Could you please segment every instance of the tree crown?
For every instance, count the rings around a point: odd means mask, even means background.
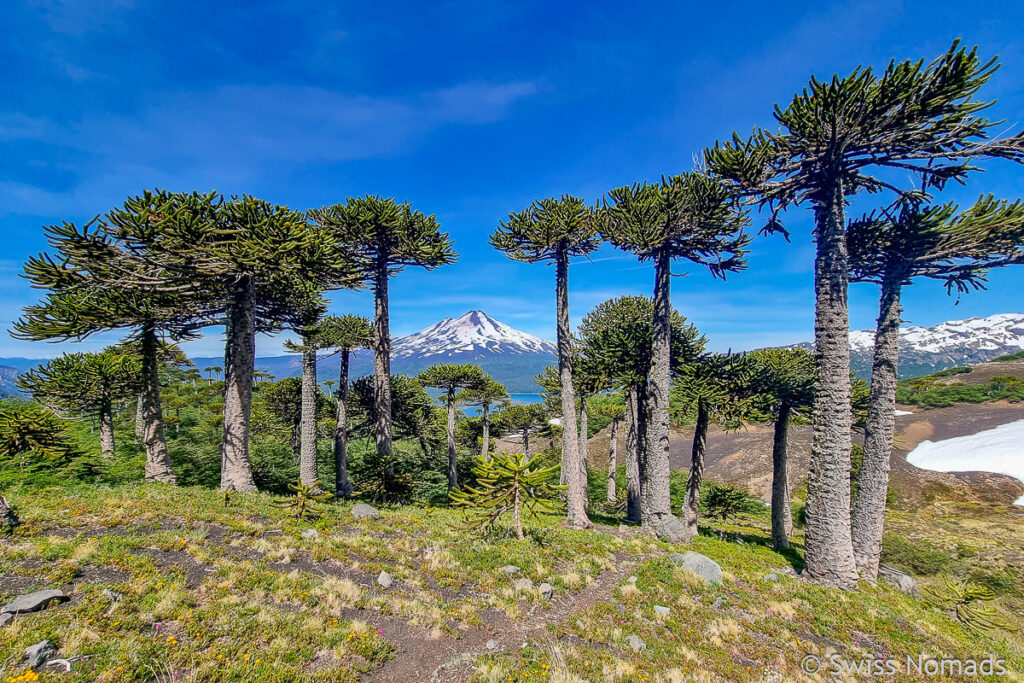
[[[449,392],[453,392],[458,389],[477,388],[483,388],[492,380],[479,366],[471,364],[455,364],[437,363],[430,366],[419,373],[415,379],[423,386],[442,389]]]
[[[586,255],[596,250],[601,240],[597,229],[595,211],[582,199],[569,195],[564,195],[560,198],[548,198],[537,200],[524,211],[510,213],[508,219],[502,221],[490,239],[491,245],[514,260],[532,263],[542,261]]]

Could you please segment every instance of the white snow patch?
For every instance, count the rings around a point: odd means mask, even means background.
[[[896,409],[895,411],[894,409],[894,416],[899,416],[910,415],[914,413],[912,411],[908,411]]]
[[[395,339],[392,348],[392,356],[397,359],[414,356],[431,356],[481,352],[508,353],[516,354],[529,353],[556,353],[556,347],[552,342],[524,333],[494,319],[482,311],[476,310],[468,312],[456,319],[447,318],[415,334]]]
[[[1020,420],[973,434],[935,442],[925,440],[906,456],[910,464],[925,469],[942,472],[986,471],[1008,475],[1024,482],[1024,432],[1024,420]],[[1024,495],[1014,503],[1024,506]]]

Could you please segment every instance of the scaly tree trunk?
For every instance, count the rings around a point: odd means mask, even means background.
[[[385,488],[390,490],[394,477],[394,466],[392,456],[392,408],[390,378],[390,360],[391,344],[389,326],[389,304],[387,262],[383,255],[378,258],[374,278],[375,310],[373,335],[374,357],[374,374],[375,430],[376,446],[378,458],[385,466],[384,476]]]
[[[251,276],[242,276],[234,286],[226,327],[224,418],[222,452],[221,490],[232,489],[239,492],[248,492],[256,489],[249,457],[249,430],[255,350],[255,307],[253,285]]]
[[[640,460],[642,448],[642,434],[638,391],[636,387],[630,387],[627,392],[626,415],[627,423],[626,446],[627,520],[639,524],[641,520],[641,493],[642,485],[640,473]]]
[[[455,435],[455,387],[449,387],[447,397],[447,429],[446,429],[448,452],[448,491],[450,492],[456,489],[458,485],[457,465]]]
[[[334,453],[336,469],[335,478],[335,489],[337,497],[349,497],[354,491],[348,475],[347,464],[347,423],[346,404],[348,396],[349,354],[348,349],[341,349],[340,354],[339,389],[338,396],[337,423],[334,440]]]
[[[606,501],[614,505],[617,501],[616,477],[617,469],[617,455],[618,419],[612,419],[610,429],[610,443],[608,473],[607,496]]]
[[[589,454],[589,416],[586,398],[586,395],[581,395],[580,400],[581,404],[579,426],[580,431],[578,444],[579,450],[579,455],[578,459],[579,471],[578,475],[583,483],[584,489],[586,493],[584,499],[586,507],[589,509],[589,470],[588,466]]]
[[[318,487],[319,483],[317,461],[317,425],[316,420],[317,384],[316,351],[305,345],[302,354],[301,401],[300,433],[301,433],[299,466],[301,483],[307,486]]]
[[[482,441],[481,456],[488,459],[490,458],[489,439],[489,414],[490,404],[486,402],[482,404]]]
[[[895,397],[897,389],[901,303],[902,272],[888,273],[883,283],[875,341],[874,355],[862,466],[860,471],[858,495],[854,507],[852,535],[855,557],[860,576],[872,582],[876,582],[881,550],[895,420]]]
[[[653,343],[646,414],[646,448],[641,460],[642,491],[641,502],[642,524],[661,536],[674,542],[687,541],[687,526],[672,515],[670,498],[669,437],[669,411],[671,322],[670,282],[671,274],[671,260],[667,250],[659,249],[655,256]]]
[[[143,396],[141,392],[136,399],[136,408],[134,424],[136,442],[142,444],[144,443],[145,433],[145,421],[143,407]]]
[[[523,439],[524,455],[529,456],[529,432],[528,428],[523,430]]]
[[[581,467],[579,463],[578,428],[576,422],[576,403],[572,375],[571,342],[568,303],[568,251],[563,247],[559,251],[556,261],[556,300],[558,361],[561,393],[563,429],[562,471],[566,473],[567,493],[567,519],[572,528],[586,528],[591,525],[586,512],[586,482],[580,478]]]
[[[110,403],[106,403],[100,407],[99,413],[100,449],[103,457],[113,457],[115,449],[113,414],[113,409]]]
[[[141,341],[142,363],[144,435],[144,441],[146,453],[145,481],[175,484],[176,478],[172,471],[166,442],[164,438],[160,394],[156,331],[152,324],[143,325]]]
[[[815,270],[816,311],[815,322],[815,344],[818,372],[813,410],[813,437],[806,509],[805,560],[807,577],[812,580],[842,588],[854,588],[857,581],[850,526],[851,397],[848,302],[848,256],[844,233],[845,209],[842,182],[838,181],[816,205],[816,234],[817,252]]]
[[[780,405],[774,428],[773,447],[772,457],[773,463],[773,472],[771,502],[773,548],[779,550],[789,547],[788,537],[792,532],[792,519],[788,479],[788,425],[791,413],[789,405],[784,402]]]
[[[697,416],[691,454],[691,464],[687,480],[686,507],[685,519],[690,535],[697,534],[700,496],[700,491],[703,479],[704,463],[709,415],[707,407],[703,401],[698,400]]]

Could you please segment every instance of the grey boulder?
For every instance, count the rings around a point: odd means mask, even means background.
[[[879,565],[878,572],[878,578],[894,586],[904,593],[914,596],[918,596],[918,589],[916,581],[913,577],[890,566],[884,565]]]
[[[553,597],[553,586],[549,583],[545,582],[540,584],[538,588],[540,594],[544,599],[549,600]]]
[[[356,519],[365,518],[376,518],[380,516],[380,512],[374,507],[364,503],[359,503],[351,508],[351,513]]]
[[[53,605],[70,599],[60,590],[49,589],[26,594],[18,597],[0,609],[0,613],[6,612],[16,614],[35,612],[46,608]]]
[[[388,589],[393,585],[393,580],[390,574],[385,571],[381,571],[377,579],[377,583],[383,588]]]
[[[670,613],[670,608],[660,605],[655,605],[653,608],[654,612],[660,616],[668,616]]]
[[[508,575],[515,575],[520,573],[520,568],[514,565],[509,564],[501,567],[499,571]]]
[[[721,568],[718,564],[709,558],[701,554],[692,551],[688,551],[683,553],[674,553],[669,556],[672,561],[679,567],[693,572],[710,584],[721,584],[723,576]]]
[[[28,661],[29,667],[33,669],[37,668],[43,665],[57,653],[57,648],[50,640],[43,640],[25,649],[24,656]]]
[[[645,643],[639,636],[632,634],[626,638],[627,645],[635,652],[642,652],[647,648]]]
[[[674,515],[667,515],[658,522],[656,528],[656,534],[661,539],[671,543],[688,543],[692,538],[691,532],[687,524]]]

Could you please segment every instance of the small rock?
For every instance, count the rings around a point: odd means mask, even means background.
[[[9,623],[14,620],[14,615],[9,613],[0,613],[0,628],[7,625]]]
[[[654,605],[653,609],[655,613],[661,616],[668,616],[671,610],[668,607],[660,605]]]
[[[553,597],[553,586],[549,583],[545,582],[539,585],[539,590],[540,594],[544,599],[549,600]]]
[[[628,578],[628,582],[632,584],[636,584],[638,580],[638,576],[633,575]]]
[[[620,524],[618,528],[619,532],[625,532],[629,531],[630,527],[628,525],[624,524]]]
[[[28,613],[38,611],[57,603],[63,602],[69,599],[62,591],[50,589],[48,590],[38,591],[20,596],[0,609],[0,612],[8,612],[17,614],[22,613]]]
[[[632,634],[626,638],[627,645],[635,652],[642,652],[647,648],[645,643],[639,636]]]
[[[381,571],[377,579],[377,583],[382,587],[386,589],[390,588],[393,584],[393,580],[390,574],[385,571]]]
[[[520,573],[520,568],[514,565],[509,564],[501,567],[499,571],[508,575],[515,575]]]
[[[722,609],[725,601],[723,597],[718,597],[713,604],[713,608],[716,609]]]
[[[489,639],[486,643],[486,648],[490,650],[494,650],[498,649],[500,645],[498,641],[494,639]]]
[[[40,667],[57,653],[57,647],[49,640],[43,640],[25,649],[24,656],[28,661],[28,666],[33,669]]]
[[[529,578],[523,577],[516,580],[514,586],[517,591],[529,591],[533,589],[533,583]]]
[[[301,533],[302,537],[308,540],[313,540],[319,538],[319,533],[315,528],[311,528],[306,530]]]
[[[765,581],[772,583],[777,583],[780,579],[779,575],[775,573],[769,573],[764,577]]]
[[[380,516],[380,512],[374,507],[364,503],[359,503],[351,508],[351,513],[356,519],[365,518],[376,518]]]
[[[692,571],[710,584],[720,584],[723,577],[721,567],[715,562],[709,558],[701,554],[692,551],[688,551],[683,553],[674,553],[669,556],[672,561],[679,567]]]
[[[684,543],[688,542],[692,539],[692,535],[689,526],[677,517],[673,515],[668,515],[660,520],[655,530],[658,538],[673,543]]]
[[[283,531],[279,529],[272,529],[263,532],[262,537],[278,536],[283,536]]]
[[[108,588],[103,588],[102,595],[108,599],[113,602],[119,602],[124,596],[120,593],[112,590]]]
[[[7,534],[12,532],[14,528],[20,525],[20,521],[13,508],[6,498],[0,495],[0,533]]]
[[[884,565],[879,565],[878,572],[878,578],[894,586],[904,593],[914,596],[918,596],[918,589],[916,581],[913,577],[890,566]]]

